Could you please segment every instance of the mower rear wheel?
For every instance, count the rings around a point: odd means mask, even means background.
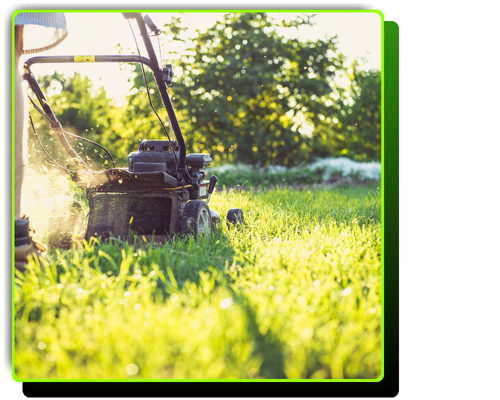
[[[201,235],[206,236],[211,236],[213,229],[213,225],[209,207],[204,201],[196,200],[192,200],[187,203],[183,211],[180,224],[182,233],[197,236]]]

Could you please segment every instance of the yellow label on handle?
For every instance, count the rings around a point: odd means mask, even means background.
[[[78,63],[79,62],[95,62],[95,56],[93,55],[77,55],[79,56],[74,56],[74,61]]]

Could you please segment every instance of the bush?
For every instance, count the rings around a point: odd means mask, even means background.
[[[292,167],[277,166],[257,167],[240,164],[219,166],[207,169],[207,177],[214,173],[218,178],[219,185],[234,186],[256,186],[289,185],[322,183],[341,178],[358,181],[381,180],[381,164],[377,162],[370,162],[366,163],[358,162],[345,158],[326,158],[320,159],[311,164]]]

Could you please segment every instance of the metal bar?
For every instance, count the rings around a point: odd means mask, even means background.
[[[154,71],[154,67],[153,61],[145,57],[133,55],[66,55],[62,56],[38,56],[30,58],[25,62],[24,66],[29,70],[32,64],[59,63],[102,63],[119,62],[128,63],[133,62],[142,63],[148,66],[152,70]]]
[[[43,93],[40,87],[38,82],[29,69],[25,66],[24,75],[23,77],[28,83],[31,88],[37,97],[45,113],[50,119],[52,122],[51,127],[55,132],[64,149],[70,157],[76,159],[83,167],[85,164],[71,146],[68,141],[62,130],[61,126]]]
[[[78,155],[69,144],[65,136],[62,132],[59,122],[41,89],[39,84],[31,70],[31,66],[36,64],[63,63],[111,63],[115,62],[130,63],[142,63],[150,68],[154,72],[156,80],[156,74],[158,69],[158,65],[156,59],[153,61],[145,57],[134,55],[97,55],[93,56],[87,55],[64,55],[62,56],[40,56],[32,57],[25,61],[24,66],[24,78],[32,89],[39,101],[45,113],[54,123],[52,127],[55,131],[64,149],[70,157],[75,158],[80,161],[80,157]]]
[[[179,145],[179,168],[180,172],[185,178],[188,184],[190,179],[186,169],[186,146],[183,135],[170,98],[168,92],[167,86],[162,77],[162,72],[160,68],[150,39],[146,29],[146,26],[141,14],[137,13],[135,17],[138,23],[139,28],[145,44],[146,49],[153,65],[154,76],[161,96],[172,126],[174,133]]]

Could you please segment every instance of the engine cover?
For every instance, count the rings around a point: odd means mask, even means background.
[[[194,153],[192,154],[188,154],[186,157],[186,165],[189,167],[196,169],[200,169],[206,167],[210,165],[212,160],[210,153]]]
[[[130,153],[128,157],[128,167],[130,172],[165,172],[170,175],[175,176],[176,174],[176,166],[175,157],[179,158],[179,146],[177,141],[159,140],[143,140],[139,147],[139,151]]]

